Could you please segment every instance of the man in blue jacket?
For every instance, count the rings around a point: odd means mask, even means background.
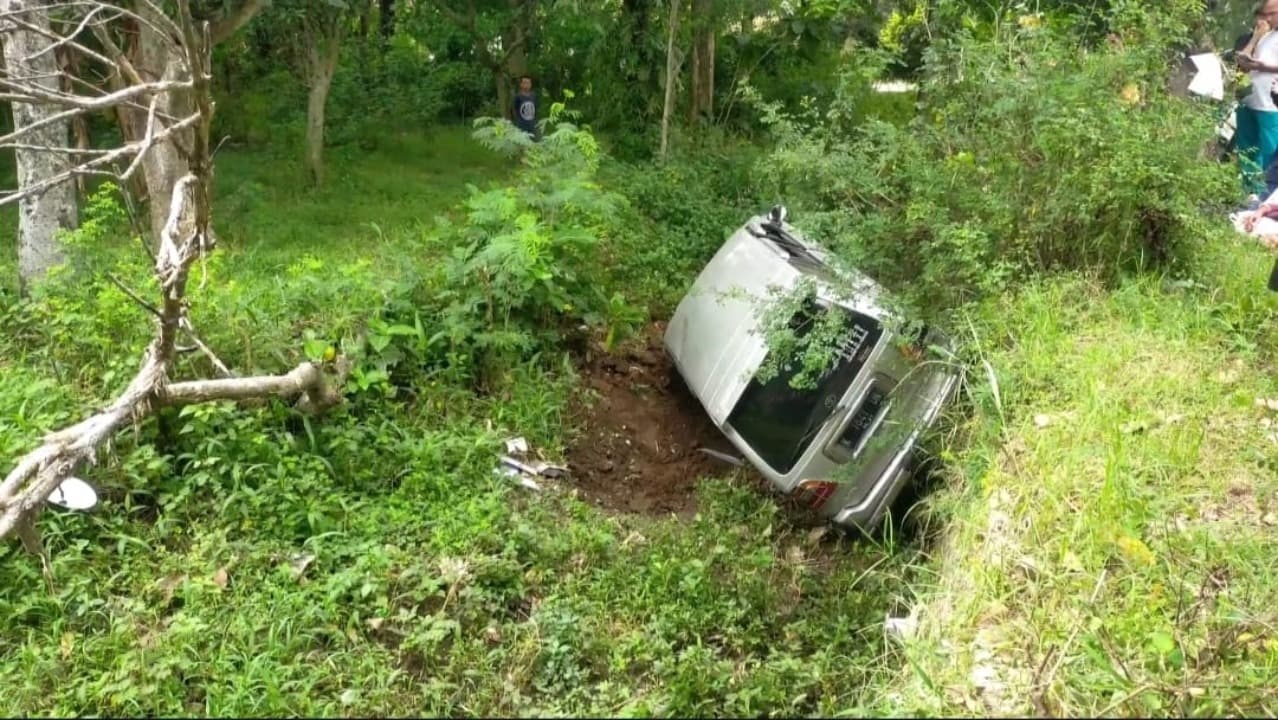
[[[532,89],[532,80],[530,76],[524,75],[519,78],[519,88],[513,102],[513,116],[515,125],[530,136],[534,141],[538,139],[537,126],[537,99]]]

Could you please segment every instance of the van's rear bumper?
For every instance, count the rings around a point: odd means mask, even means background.
[[[856,503],[842,507],[832,513],[831,522],[840,527],[865,531],[871,530],[879,525],[887,508],[892,504],[911,477],[912,463],[919,439],[926,431],[932,427],[957,387],[959,375],[955,373],[947,373],[939,392],[934,395],[920,420],[884,470],[877,478],[872,488]]]

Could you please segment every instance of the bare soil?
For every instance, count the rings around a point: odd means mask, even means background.
[[[736,468],[697,450],[704,447],[735,455],[732,446],[711,421],[701,405],[686,387],[662,346],[663,323],[650,325],[638,343],[610,354],[592,353],[582,365],[584,393],[573,409],[574,419],[581,430],[567,457],[573,483],[585,499],[608,510],[638,514],[691,516],[696,510],[695,484],[702,478],[727,477]]]

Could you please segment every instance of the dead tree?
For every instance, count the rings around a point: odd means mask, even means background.
[[[280,376],[237,377],[197,335],[188,313],[187,280],[194,265],[214,249],[211,221],[212,162],[209,135],[214,109],[210,88],[210,51],[214,38],[208,24],[194,21],[187,0],[177,0],[177,14],[168,16],[151,0],[140,0],[145,13],[92,0],[51,0],[49,10],[79,21],[62,23],[67,32],[52,39],[55,47],[69,47],[130,81],[116,89],[103,90],[84,83],[70,83],[73,90],[7,69],[0,77],[0,99],[56,109],[44,118],[0,137],[0,147],[76,157],[83,149],[42,145],[41,123],[64,122],[90,113],[124,109],[142,117],[138,135],[118,147],[92,150],[87,158],[37,182],[0,193],[0,206],[40,195],[82,177],[106,177],[124,188],[161,144],[178,153],[185,172],[174,182],[152,261],[161,295],[153,302],[121,284],[121,288],[152,316],[156,333],[141,357],[139,370],[125,390],[104,409],[75,424],[44,436],[42,444],[21,458],[0,484],[0,538],[17,532],[26,548],[40,556],[46,576],[52,584],[50,566],[34,524],[48,497],[68,476],[97,461],[98,450],[120,429],[141,421],[162,407],[223,400],[240,401],[270,397],[293,399],[304,413],[322,410],[340,401],[341,381],[348,364],[344,357],[328,364],[304,363]],[[96,52],[81,41],[87,32],[104,37],[114,22],[141,24],[166,40],[166,52],[175,62],[160,78],[148,78],[131,71],[121,54]],[[181,351],[205,353],[224,377],[175,381],[175,359]],[[7,42],[13,24],[0,25],[0,40]],[[183,115],[171,114],[174,106],[188,109]]]

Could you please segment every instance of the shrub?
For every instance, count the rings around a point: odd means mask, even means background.
[[[627,326],[635,323],[622,297],[610,295],[599,281],[600,246],[613,230],[612,220],[625,199],[600,187],[595,178],[602,155],[592,133],[569,122],[563,104],[552,106],[546,135],[536,144],[506,120],[478,119],[475,136],[481,143],[520,162],[513,184],[484,190],[472,187],[470,197],[463,203],[460,223],[441,219],[434,241],[450,249],[440,280],[443,329],[438,333],[454,366],[473,369],[481,384],[515,360],[556,345],[566,333],[587,320],[617,319]]]
[[[1046,26],[1010,23],[991,39],[960,38],[929,49],[920,116],[903,128],[883,121],[855,122],[855,81],[827,109],[790,114],[764,102],[759,104],[777,140],[777,148],[757,167],[765,185],[798,211],[796,219],[845,259],[892,288],[908,304],[932,314],[981,298],[1032,272],[1090,268],[1112,278],[1125,270],[1174,265],[1200,235],[1203,207],[1216,207],[1229,191],[1229,170],[1205,160],[1202,149],[1212,138],[1211,116],[1202,106],[1169,95],[1165,89],[1167,46],[1141,30],[1142,45],[1110,45],[1084,50]],[[1125,5],[1122,27],[1139,27],[1139,13]]]

